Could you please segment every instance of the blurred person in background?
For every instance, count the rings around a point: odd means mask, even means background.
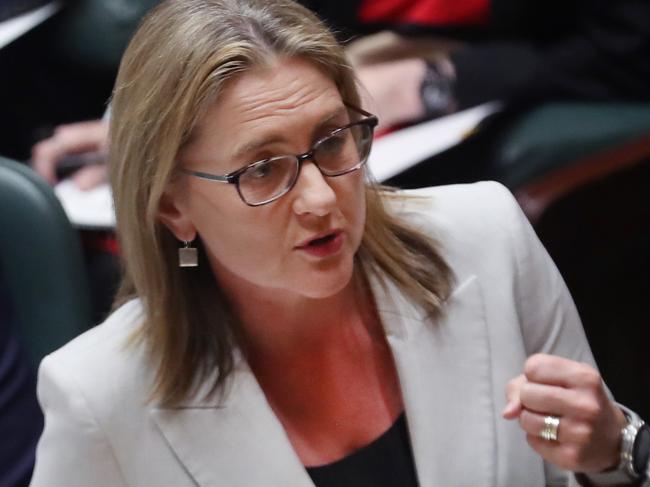
[[[50,3],[61,7],[55,14],[0,49],[0,104],[3,108],[0,125],[0,155],[24,162],[29,159],[32,146],[39,141],[52,135],[58,126],[81,121],[97,119],[105,112],[120,58],[127,43],[141,17],[158,0],[63,0],[56,2],[44,0],[3,0],[0,4],[0,21],[3,14],[15,17],[21,14],[30,15],[37,7]]]
[[[360,77],[385,124],[392,125],[446,114],[493,100],[500,100],[508,104],[528,104],[551,100],[650,101],[647,87],[650,83],[650,3],[644,0],[597,1],[483,0],[358,0],[350,2],[332,2],[305,0],[305,4],[312,8],[337,30],[340,39],[345,40]]]

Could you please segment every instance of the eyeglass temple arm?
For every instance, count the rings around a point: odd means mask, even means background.
[[[366,111],[361,108],[349,103],[344,103],[345,106],[350,109],[366,117],[371,118],[377,118],[376,115]]]
[[[226,176],[219,175],[215,175],[198,171],[194,171],[186,169],[182,169],[183,173],[207,180],[214,181],[231,184],[235,184],[235,177],[231,175],[224,175]]]

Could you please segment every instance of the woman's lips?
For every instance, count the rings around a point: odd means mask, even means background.
[[[344,238],[344,233],[338,230],[324,235],[313,238],[306,242],[296,247],[297,249],[305,252],[310,255],[318,257],[325,257],[333,255],[339,252],[343,244]]]

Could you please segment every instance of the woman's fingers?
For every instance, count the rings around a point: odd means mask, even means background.
[[[598,408],[598,404],[595,400],[589,401],[577,390],[551,385],[527,382],[522,385],[519,394],[520,400],[522,407],[530,411],[537,412],[553,412],[555,416],[575,415],[581,417],[587,417],[594,414],[594,410]]]
[[[526,439],[531,448],[547,461],[562,469],[573,471],[581,471],[585,473],[583,455],[580,449],[571,443],[550,442],[541,438],[537,435],[531,434],[527,434]]]
[[[529,382],[551,385],[555,385],[568,388],[587,388],[596,389],[601,387],[602,381],[598,371],[586,364],[560,357],[543,354],[535,354],[527,359],[524,366],[524,374]]]
[[[578,471],[592,472],[601,471],[616,465],[618,461],[621,430],[626,421],[621,411],[608,397],[598,371],[589,365],[553,356],[539,354],[531,357],[526,362],[523,375],[511,380],[507,387],[508,405],[503,415],[508,419],[519,416],[519,424],[526,433],[529,444],[546,460],[562,468]],[[545,420],[549,415],[559,419],[556,440],[542,439],[542,432],[545,428]],[[509,408],[517,403],[520,411],[516,414],[505,414],[511,412]]]
[[[522,387],[526,382],[526,377],[522,374],[508,382],[506,389],[506,394],[507,404],[502,412],[502,416],[506,419],[514,419],[521,413],[522,407],[520,399],[520,392]]]
[[[570,443],[587,444],[592,440],[594,431],[587,423],[581,420],[577,420],[569,416],[556,416],[561,420],[557,430],[557,438],[556,443]],[[528,411],[524,408],[519,417],[519,423],[524,431],[533,436],[540,438],[540,433],[545,427],[545,418],[550,415]],[[548,443],[548,440],[542,440]]]

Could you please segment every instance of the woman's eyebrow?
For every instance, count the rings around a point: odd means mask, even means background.
[[[284,142],[286,138],[277,134],[274,134],[246,143],[234,151],[232,158],[236,160],[267,145],[280,142]],[[313,136],[315,136],[317,132],[335,120],[344,116],[347,112],[347,108],[345,106],[341,106],[324,116],[313,129]]]
[[[248,142],[240,147],[234,152],[232,157],[236,160],[240,158],[249,153],[254,152],[267,145],[284,141],[284,138],[276,135],[272,135],[270,136]]]
[[[347,113],[347,108],[344,106],[340,106],[335,110],[325,117],[316,125],[315,130],[317,130],[329,124],[333,121],[342,117]]]

